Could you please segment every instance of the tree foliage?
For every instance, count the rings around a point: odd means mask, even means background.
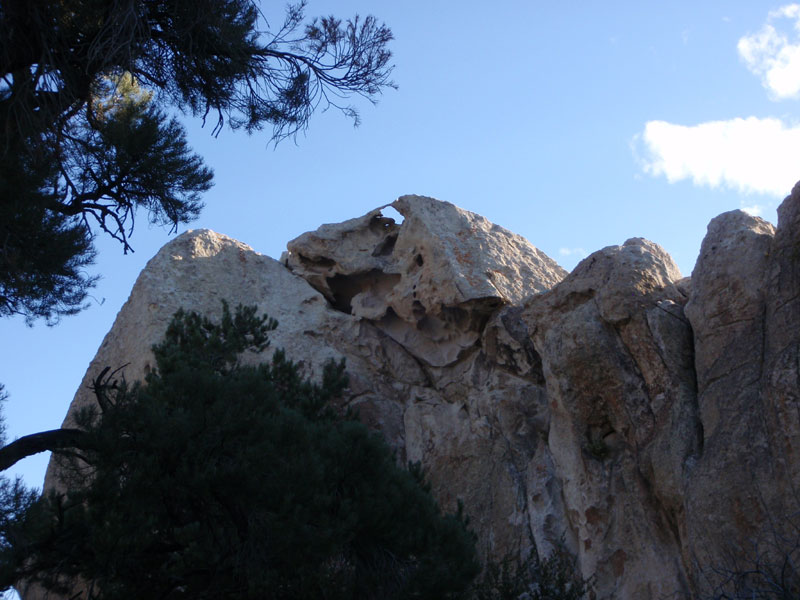
[[[0,316],[23,314],[30,322],[41,317],[51,322],[80,310],[94,280],[84,270],[93,260],[92,227],[117,238],[127,252],[137,209],[143,209],[151,222],[174,228],[197,217],[202,195],[212,184],[212,173],[189,148],[182,125],[168,112],[178,110],[213,121],[215,134],[225,125],[252,133],[269,127],[274,141],[303,130],[315,108],[334,105],[357,120],[357,113],[341,101],[354,93],[372,100],[390,83],[390,30],[371,17],[343,22],[331,16],[304,23],[303,4],[288,7],[284,24],[271,30],[255,0],[60,0],[56,2],[1,0],[0,5]]]
[[[351,416],[335,411],[329,403],[347,386],[342,364],[327,364],[319,386],[301,377],[296,366],[278,351],[269,365],[242,366],[240,353],[264,349],[272,322],[241,306],[232,316],[226,306],[220,324],[188,312],[175,315],[164,342],[154,348],[157,366],[142,385],[130,385],[106,375],[95,388],[98,404],[78,415],[77,422],[91,440],[85,449],[58,450],[68,492],[35,501],[13,485],[2,491],[10,510],[0,526],[0,584],[8,587],[22,578],[65,593],[68,582],[83,581],[85,598],[104,599],[176,598],[341,599],[370,598],[462,598],[477,571],[474,540],[462,515],[442,515],[416,467],[408,471],[399,467],[385,443]]]

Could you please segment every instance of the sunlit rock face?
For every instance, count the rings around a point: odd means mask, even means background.
[[[780,206],[778,228],[738,211],[723,214],[711,221],[693,275],[693,293],[685,311],[694,329],[699,412],[703,426],[703,450],[685,479],[686,524],[692,555],[702,564],[726,562],[725,549],[745,546],[774,563],[778,554],[797,543],[800,472],[800,250],[800,185]]]
[[[443,367],[455,363],[476,344],[490,315],[503,305],[518,304],[529,295],[549,289],[567,274],[562,268],[523,238],[449,203],[418,196],[403,196],[391,205],[405,218],[400,226],[382,215],[379,208],[362,217],[333,225],[325,225],[290,242],[285,259],[288,268],[305,279],[328,299],[333,307],[359,318],[367,319],[430,367]]]
[[[691,329],[683,313],[687,288],[671,258],[657,245],[642,239],[631,239],[621,246],[606,247],[583,260],[568,277],[548,293],[529,299],[523,313],[536,349],[542,359],[550,417],[548,442],[562,491],[567,526],[585,576],[595,575],[598,587],[609,598],[657,598],[686,588],[678,524],[681,507],[682,465],[698,451],[699,439],[695,396]]]
[[[725,566],[731,547],[763,532],[771,517],[795,512],[800,472],[799,366],[800,322],[800,192],[796,191],[781,206],[779,228],[735,210],[712,221],[692,278],[682,278],[670,256],[656,244],[638,237],[593,253],[569,274],[523,238],[446,202],[406,195],[390,205],[404,217],[401,223],[386,217],[385,206],[343,223],[325,225],[290,242],[280,262],[261,255],[239,242],[209,231],[188,232],[166,245],[147,265],[90,367],[65,421],[90,398],[86,386],[103,367],[124,365],[127,380],[140,379],[153,364],[150,347],[160,339],[172,314],[180,307],[213,315],[220,313],[220,300],[255,305],[280,322],[267,352],[247,359],[259,362],[281,347],[313,377],[328,358],[346,358],[351,383],[344,402],[357,409],[364,423],[382,432],[402,460],[422,461],[442,507],[452,511],[461,500],[479,537],[481,554],[548,553],[562,538],[577,557],[584,577],[594,576],[596,598],[653,598],[700,593],[712,566]],[[51,465],[45,487],[59,487],[58,474]]]

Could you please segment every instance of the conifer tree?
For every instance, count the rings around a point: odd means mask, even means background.
[[[95,384],[96,406],[79,413],[76,422],[85,439],[81,446],[57,451],[67,491],[35,500],[13,486],[5,488],[6,517],[0,524],[0,587],[32,580],[55,592],[69,593],[77,580],[87,599],[327,599],[414,598],[435,600],[463,598],[478,569],[474,539],[462,515],[442,515],[416,466],[409,471],[399,467],[384,441],[347,413],[335,410],[331,402],[348,385],[343,363],[326,365],[320,385],[302,378],[296,366],[278,350],[269,364],[242,366],[241,353],[263,351],[274,322],[240,306],[232,315],[225,306],[219,324],[193,313],[177,312],[163,342],[154,348],[157,367],[142,384],[129,385],[106,372]]]
[[[169,114],[181,112],[208,120],[215,135],[226,125],[252,133],[271,128],[270,138],[276,141],[305,128],[315,108],[335,106],[357,120],[357,112],[343,100],[357,94],[373,101],[389,85],[391,31],[371,16],[343,21],[331,16],[304,22],[304,2],[287,8],[284,24],[270,27],[257,0],[0,0],[0,316],[22,315],[31,323],[40,317],[50,323],[80,310],[95,279],[85,271],[94,258],[93,237],[98,230],[118,240],[127,253],[137,209],[151,222],[174,229],[199,215],[202,194],[212,186],[212,173],[188,145],[182,124]]]

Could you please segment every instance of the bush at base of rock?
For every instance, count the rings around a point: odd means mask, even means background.
[[[499,561],[488,560],[481,576],[474,585],[472,600],[581,600],[590,596],[592,589],[592,580],[585,580],[580,576],[576,559],[566,549],[561,542],[548,557],[541,559],[533,553],[524,561],[520,561],[508,555]]]

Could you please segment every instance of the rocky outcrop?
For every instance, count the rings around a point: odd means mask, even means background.
[[[693,275],[693,294],[685,310],[694,330],[699,408],[703,429],[702,451],[685,480],[686,525],[692,556],[697,565],[731,565],[730,548],[748,548],[751,553],[782,552],[778,539],[791,533],[790,547],[794,544],[796,517],[800,504],[798,495],[800,438],[799,434],[800,387],[798,353],[800,331],[800,187],[796,186],[779,210],[778,232],[768,223],[738,211],[728,212],[711,221]]]
[[[233,303],[254,304],[280,322],[269,349],[282,347],[314,377],[326,359],[346,357],[351,384],[346,400],[368,425],[381,431],[402,460],[422,461],[442,506],[452,510],[461,499],[479,536],[481,552],[495,556],[533,551],[546,555],[560,539],[577,555],[583,575],[594,577],[597,598],[648,598],[699,594],[713,567],[795,507],[800,472],[800,188],[781,207],[778,228],[736,210],[713,220],[691,279],[683,279],[669,256],[657,244],[638,238],[592,253],[570,275],[524,239],[454,205],[418,196],[405,196],[390,205],[405,217],[401,224],[383,216],[384,206],[356,219],[321,227],[290,242],[281,262],[262,256],[240,243],[207,230],[178,236],[148,263],[91,365],[66,419],[90,399],[85,386],[103,367],[124,365],[126,379],[142,378],[152,363],[149,347],[160,339],[172,314],[180,307],[215,315],[223,298]],[[51,466],[45,487],[59,486],[57,471]]]
[[[278,320],[268,351],[281,347],[313,377],[328,358],[346,358],[350,380],[349,401],[366,423],[382,431],[402,460],[423,461],[445,507],[454,510],[459,499],[472,508],[473,522],[482,532],[485,551],[529,550],[532,527],[543,540],[557,540],[564,530],[552,522],[560,513],[560,492],[549,467],[545,441],[547,425],[541,366],[519,316],[519,304],[528,295],[547,289],[566,275],[564,270],[524,239],[452,204],[408,195],[391,204],[406,218],[401,226],[382,216],[379,208],[361,218],[334,225],[326,225],[289,243],[289,251],[280,262],[258,254],[243,244],[210,231],[192,231],[169,243],[149,262],[89,368],[64,424],[80,406],[93,401],[87,385],[105,365],[125,365],[124,374],[129,381],[141,378],[153,364],[150,347],[160,339],[173,313],[180,307],[218,315],[222,299],[255,306]],[[57,473],[51,464],[45,487],[58,486]],[[530,502],[526,489],[551,491]],[[486,355],[485,345],[493,355],[503,355],[498,364]],[[532,510],[531,502],[541,504],[542,509]]]
[[[643,239],[631,239],[621,246],[608,247],[586,258],[564,281],[548,293],[530,299],[523,314],[542,362],[550,413],[548,442],[557,476],[561,482],[566,520],[585,576],[595,575],[598,587],[607,596],[621,598],[655,598],[687,589],[681,551],[682,482],[687,460],[699,451],[700,427],[696,407],[691,329],[683,313],[687,290],[673,261],[660,247]]]
[[[284,260],[290,270],[304,278],[327,298],[333,307],[359,318],[368,320],[429,366],[442,367],[455,363],[475,345],[487,320],[500,306],[519,303],[529,295],[549,289],[567,274],[563,269],[523,238],[451,204],[417,196],[405,196],[390,205],[406,218],[401,226],[381,215],[382,206],[362,217],[333,225],[325,225],[290,242]]]
[[[685,311],[694,331],[698,393],[698,409],[703,427],[702,452],[688,474],[686,484],[687,532],[692,541],[693,556],[700,565],[720,561],[717,550],[731,543],[742,543],[756,532],[754,528],[766,517],[759,492],[761,486],[767,494],[774,487],[762,477],[776,465],[769,457],[768,436],[762,382],[767,323],[765,311],[771,247],[775,231],[771,225],[740,211],[733,211],[719,216],[710,222],[692,278],[693,293]]]

